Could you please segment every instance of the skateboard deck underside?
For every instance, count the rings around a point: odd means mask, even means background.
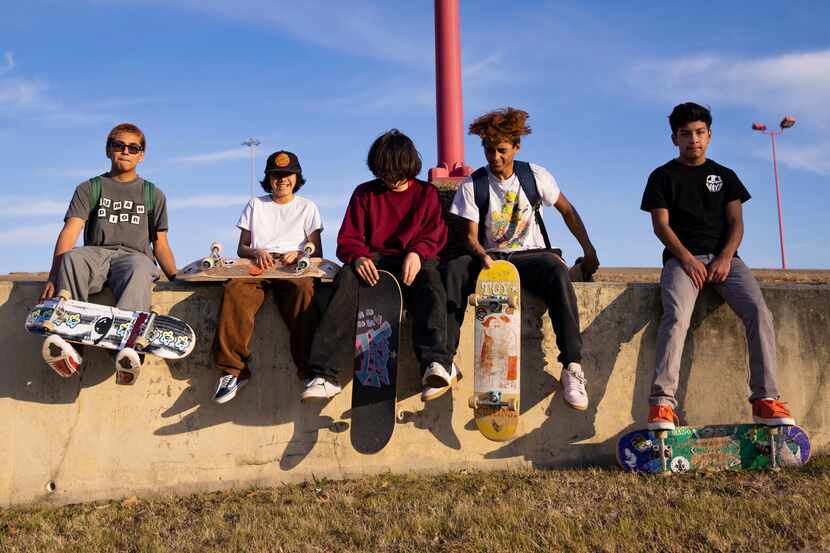
[[[380,271],[380,280],[373,288],[362,284],[359,290],[355,334],[354,374],[352,397],[352,421],[351,440],[355,450],[366,454],[378,452],[388,443],[394,431],[396,412],[396,392],[400,323],[402,311],[402,296],[400,287],[394,276],[386,271]]]
[[[195,345],[195,334],[192,328],[181,320],[165,315],[157,315],[153,321],[151,330],[147,333],[148,345],[142,349],[136,343],[136,339],[144,333],[150,320],[150,313],[139,311],[130,311],[108,306],[72,300],[61,301],[57,298],[46,300],[34,307],[28,316],[25,325],[28,331],[41,334],[56,334],[70,342],[115,350],[132,347],[141,352],[169,359],[183,358],[191,352]],[[55,327],[53,332],[43,326],[49,320]]]
[[[336,262],[319,258],[311,258],[309,268],[298,272],[295,265],[286,266],[279,262],[272,268],[257,274],[251,274],[252,261],[248,259],[232,258],[222,258],[212,268],[205,268],[201,265],[204,259],[197,260],[182,268],[176,275],[177,280],[198,282],[199,281],[221,281],[238,278],[289,279],[308,277],[318,278],[332,281],[340,267]]]
[[[778,427],[778,433],[771,442],[769,427],[755,424],[736,424],[698,427],[680,427],[668,432],[666,439],[666,460],[667,472],[740,470],[759,470],[771,468],[771,455],[773,442],[778,466],[795,466],[805,464],[810,458],[810,443],[806,432],[798,426]],[[617,447],[617,458],[621,467],[628,471],[648,473],[663,473],[656,431],[641,430],[626,434],[619,439]]]
[[[521,328],[519,274],[515,267],[507,261],[496,261],[490,269],[481,271],[476,286],[474,380],[474,396],[478,403],[474,410],[475,424],[485,437],[495,441],[504,441],[512,437],[518,428],[520,389],[520,344]]]

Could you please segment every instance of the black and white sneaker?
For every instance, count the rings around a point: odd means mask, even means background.
[[[250,377],[243,373],[238,377],[229,373],[225,373],[219,378],[214,396],[213,401],[220,404],[226,403],[234,398],[239,390],[247,384]]]

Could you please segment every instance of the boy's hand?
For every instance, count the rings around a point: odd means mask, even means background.
[[[55,284],[51,281],[47,281],[43,288],[38,301],[41,302],[47,299],[54,297],[55,293]]]
[[[371,286],[373,286],[379,281],[379,274],[374,263],[370,258],[365,257],[361,257],[354,261],[354,266],[357,273],[365,282]]]
[[[291,251],[281,255],[281,261],[286,265],[293,265],[298,259],[303,252],[297,251]]]
[[[731,258],[723,258],[719,255],[707,266],[707,282],[716,283],[721,283],[725,281],[731,269]]]
[[[410,286],[421,269],[422,265],[419,255],[414,252],[409,252],[404,259],[402,269],[402,280],[405,286]]]
[[[696,288],[702,289],[707,279],[707,268],[702,262],[690,254],[689,257],[681,261],[683,269],[692,280]]]
[[[267,250],[263,249],[259,249],[255,251],[256,255],[255,261],[258,267],[264,270],[270,268],[274,265],[274,261],[271,255]]]
[[[481,262],[483,269],[490,269],[495,261],[487,254],[486,254],[481,258]]]

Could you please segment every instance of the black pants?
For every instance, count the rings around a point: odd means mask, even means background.
[[[414,320],[412,338],[414,351],[421,366],[422,374],[431,362],[437,362],[449,370],[452,357],[447,346],[446,315],[446,295],[438,268],[438,261],[426,259],[410,287],[400,282],[405,303]],[[347,346],[351,352],[354,347],[355,326],[360,279],[352,265],[345,265],[338,272],[333,284],[334,288],[333,295],[315,335],[309,359],[311,373],[335,381],[340,369],[334,364],[339,355]],[[382,257],[375,260],[377,268],[389,271],[401,281],[402,258],[392,257]]]
[[[489,254],[495,259],[505,259],[513,263],[519,271],[521,287],[541,297],[546,304],[560,353],[558,360],[565,366],[571,362],[580,362],[582,345],[579,324],[579,317],[576,298],[565,263],[550,250],[533,250],[508,254]],[[457,350],[460,339],[460,329],[463,323],[468,296],[475,291],[476,280],[481,269],[480,261],[473,256],[465,255],[447,261],[442,267],[442,276],[447,296],[447,344],[453,353]]]

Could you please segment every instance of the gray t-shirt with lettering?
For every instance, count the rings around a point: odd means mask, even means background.
[[[153,260],[149,239],[148,213],[144,198],[144,179],[140,177],[126,183],[118,182],[107,176],[101,175],[101,194],[97,209],[90,219],[91,203],[91,182],[87,180],[80,184],[76,189],[64,219],[65,221],[72,217],[83,219],[87,225],[91,225],[91,240],[87,245],[116,249],[120,248],[146,254]],[[157,231],[166,231],[168,227],[166,199],[160,188],[155,187],[155,225]]]

